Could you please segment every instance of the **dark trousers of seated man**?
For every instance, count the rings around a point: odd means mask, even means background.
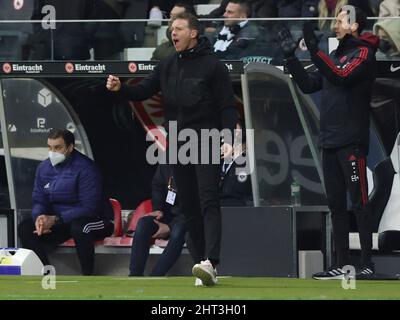
[[[106,220],[101,220],[101,218],[92,217],[90,218],[83,218],[74,220],[69,223],[56,224],[51,229],[50,233],[39,236],[34,232],[35,228],[35,224],[31,218],[22,221],[18,227],[18,234],[23,248],[30,249],[36,253],[44,265],[49,265],[48,252],[55,248],[60,244],[71,238],[74,239],[79,260],[80,261],[81,271],[83,275],[89,275],[93,274],[94,268],[94,241],[103,239],[109,236],[113,233],[114,227],[113,222]]]
[[[158,225],[154,222],[155,218],[154,216],[145,216],[139,219],[137,227],[135,231],[131,253],[130,270],[130,276],[143,276],[146,262],[149,255],[150,244],[153,236],[158,231]],[[167,245],[150,274],[150,276],[164,276],[174,264],[181,254],[182,249],[185,242],[185,238],[186,228],[183,220],[176,219],[176,221],[170,227],[171,231],[169,236]]]

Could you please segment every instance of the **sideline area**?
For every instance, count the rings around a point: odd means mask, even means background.
[[[212,287],[194,287],[194,277],[132,277],[98,276],[89,277],[79,276],[56,276],[56,289],[42,289],[42,277],[26,276],[0,276],[0,300],[150,300],[284,300],[400,300],[400,281],[356,281],[356,289],[343,289],[340,280],[322,281],[307,279],[272,278],[260,277],[220,277],[218,286]]]

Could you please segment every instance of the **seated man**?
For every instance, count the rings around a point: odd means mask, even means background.
[[[247,20],[245,20],[251,16],[251,9],[246,0],[230,0],[225,10],[223,17],[228,19],[224,21],[224,26],[219,31],[214,46],[214,53],[221,59],[238,59],[246,55],[245,51],[253,45],[255,44],[257,36],[259,35],[258,29],[256,25],[252,24]]]
[[[22,221],[18,227],[18,234],[22,243],[22,247],[33,250],[39,257],[44,265],[49,265],[47,253],[47,246],[55,247],[72,237],[74,239],[83,275],[92,275],[94,267],[94,240],[102,239],[112,234],[114,227],[112,222],[113,216],[111,205],[103,192],[101,175],[94,162],[74,148],[75,144],[75,137],[70,131],[62,129],[54,129],[49,133],[47,142],[49,150],[49,158],[40,163],[37,169],[32,198],[32,217]]]
[[[177,200],[177,192],[171,166],[160,164],[153,178],[152,185],[152,203],[154,211],[139,220],[134,236],[131,254],[130,271],[130,276],[143,276],[146,263],[149,253],[151,239],[169,239],[168,243],[157,263],[151,272],[149,276],[164,276],[180,256],[185,240],[186,229],[183,216],[180,212]]]

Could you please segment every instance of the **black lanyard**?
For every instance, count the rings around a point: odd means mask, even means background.
[[[172,177],[173,176],[169,177],[168,187],[167,187],[169,191],[171,191],[175,193],[176,193],[176,191],[173,187],[172,189]]]

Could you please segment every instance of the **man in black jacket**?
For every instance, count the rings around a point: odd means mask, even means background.
[[[107,88],[112,91],[118,91],[127,98],[134,100],[145,100],[161,90],[163,99],[166,124],[176,123],[178,133],[185,129],[193,129],[199,138],[201,129],[228,129],[231,133],[231,140],[233,140],[233,130],[237,121],[233,91],[227,68],[212,54],[211,45],[207,39],[199,38],[200,28],[199,21],[192,15],[185,13],[174,18],[171,27],[173,43],[177,52],[162,60],[148,77],[135,86],[122,85],[117,77],[110,75],[107,81]],[[201,279],[204,285],[214,285],[216,281],[216,266],[219,261],[221,234],[221,217],[218,185],[220,173],[220,164],[207,161],[184,163],[179,159],[173,165],[173,172],[180,195],[180,209],[185,214],[185,218],[192,244],[191,254],[196,263],[192,271],[195,276]],[[194,146],[200,155],[208,150],[209,142]],[[178,143],[169,141],[169,149],[185,146],[183,142]]]
[[[256,25],[246,20],[251,17],[251,6],[244,0],[230,0],[227,5],[223,17],[226,19],[223,26],[218,31],[214,45],[214,53],[221,59],[232,60],[242,58],[245,54],[245,50],[255,44],[256,39],[259,35],[259,31]]]
[[[318,42],[311,25],[306,23],[303,30],[305,41],[313,62],[318,69],[316,73],[307,73],[299,61],[294,55],[297,45],[293,40],[288,30],[282,30],[279,34],[282,49],[286,57],[286,65],[301,90],[305,93],[311,93],[322,89],[322,97],[320,113],[320,142],[322,149],[322,163],[328,204],[332,214],[333,238],[336,251],[336,264],[330,270],[313,275],[315,279],[341,279],[345,276],[342,267],[349,264],[349,220],[347,209],[346,190],[350,195],[352,208],[356,215],[361,245],[361,267],[357,274],[357,278],[365,279],[372,278],[374,271],[371,255],[372,251],[372,232],[368,199],[368,186],[366,172],[366,160],[369,144],[369,121],[370,101],[376,66],[375,53],[379,42],[378,38],[368,33],[361,34],[366,22],[365,14],[359,9],[354,7],[353,13],[342,10],[338,15],[335,27],[336,36],[339,41],[339,47],[328,56],[318,48]]]
[[[131,253],[130,272],[130,276],[142,276],[149,253],[149,244],[152,239],[168,239],[168,243],[161,256],[151,271],[150,276],[164,276],[169,270],[180,256],[185,240],[186,228],[183,219],[183,215],[180,214],[178,202],[177,190],[173,176],[172,169],[169,165],[160,164],[157,169],[152,181],[152,203],[153,211],[140,219],[136,228]]]

